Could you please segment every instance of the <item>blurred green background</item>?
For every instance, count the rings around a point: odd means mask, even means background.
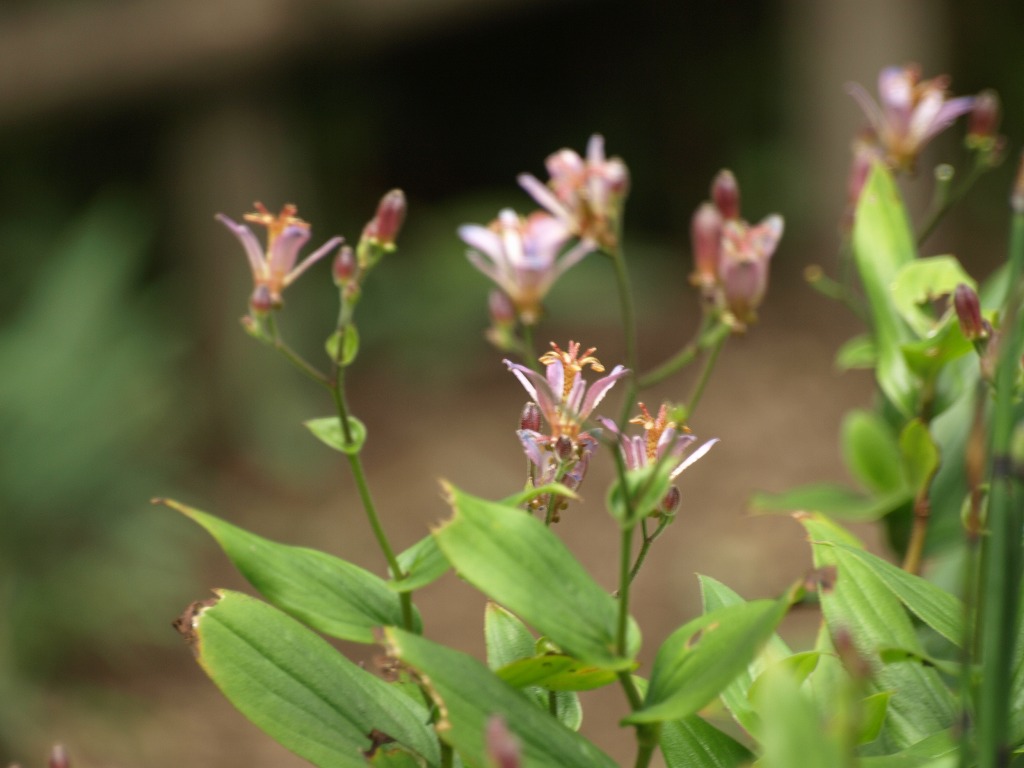
[[[5,0],[0,6],[0,440],[0,759],[40,765],[49,742],[65,740],[78,766],[298,765],[220,702],[168,625],[185,604],[213,586],[242,586],[202,536],[148,498],[170,494],[270,536],[327,550],[381,568],[341,468],[297,424],[330,408],[301,378],[238,331],[250,287],[242,249],[212,217],[218,210],[237,218],[259,199],[272,208],[295,201],[320,242],[335,233],[354,241],[385,190],[403,187],[411,208],[399,252],[374,271],[357,316],[364,346],[353,376],[353,406],[370,428],[369,469],[401,546],[445,514],[435,484],[441,474],[479,494],[502,495],[521,482],[521,457],[512,434],[523,395],[483,340],[488,282],[469,267],[454,231],[461,222],[488,222],[501,206],[532,207],[513,179],[522,170],[543,176],[543,158],[562,146],[581,150],[595,130],[632,170],[626,241],[641,306],[642,358],[653,364],[688,337],[699,311],[686,285],[689,218],[719,167],[731,167],[740,179],[746,218],[781,212],[788,222],[761,328],[726,351],[694,429],[724,439],[704,475],[690,479],[678,533],[664,537],[641,581],[640,619],[654,638],[694,610],[693,570],[709,572],[747,593],[766,594],[792,579],[803,550],[793,527],[742,518],[749,492],[841,475],[834,438],[842,410],[871,396],[867,378],[834,376],[829,355],[856,326],[801,283],[806,264],[834,264],[850,140],[863,121],[842,84],[858,79],[872,90],[881,66],[918,61],[926,76],[949,72],[957,95],[994,86],[1003,97],[1011,159],[944,223],[927,250],[955,253],[982,278],[1002,253],[1007,192],[1024,126],[1024,4],[866,0],[687,3],[662,0]],[[622,351],[608,266],[593,258],[552,293],[543,339],[581,338],[613,364]],[[334,315],[334,290],[322,265],[289,290],[283,324],[298,348],[316,357]],[[479,607],[453,581],[424,597],[429,632],[478,651]],[[563,529],[598,573],[613,550],[598,503]],[[962,159],[958,129],[931,148],[907,189],[912,208],[924,209],[933,162]],[[622,759],[621,745],[597,729],[594,738]],[[605,485],[590,479],[597,502]]]

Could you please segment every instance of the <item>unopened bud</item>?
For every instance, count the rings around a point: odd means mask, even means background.
[[[332,264],[332,274],[335,284],[341,287],[347,285],[352,282],[356,275],[358,270],[358,265],[352,248],[348,246],[343,246],[339,251]]]
[[[566,435],[561,435],[556,439],[554,448],[556,454],[560,460],[565,461],[572,457],[574,450],[574,444],[572,439]]]
[[[53,746],[49,757],[48,768],[69,768],[70,762],[65,749],[62,745],[58,744]]]
[[[492,764],[497,768],[520,768],[521,763],[520,746],[517,740],[509,730],[503,718],[498,715],[493,715],[487,722],[485,735],[487,753]]]
[[[531,401],[526,404],[523,409],[520,418],[520,429],[536,432],[540,431],[541,421],[541,413],[537,404]]]
[[[958,318],[961,329],[964,335],[968,340],[973,341],[988,337],[989,333],[988,323],[983,319],[978,294],[969,286],[960,282],[953,293],[953,305]]]
[[[250,299],[250,307],[253,313],[257,315],[267,315],[275,306],[268,286],[262,283],[256,286]]]
[[[712,183],[711,192],[712,200],[724,219],[739,219],[740,201],[738,184],[732,172],[728,170],[722,170],[717,174]]]
[[[699,285],[712,285],[717,281],[722,225],[722,216],[716,206],[710,203],[704,203],[695,212],[691,222],[691,234],[694,262],[694,271],[690,278],[693,283]]]
[[[968,130],[966,141],[968,147],[974,149],[990,149],[996,139],[1001,117],[1000,99],[995,91],[989,89],[981,92],[975,99],[973,108],[970,114]]]
[[[375,216],[364,228],[363,237],[372,241],[384,248],[392,248],[398,233],[404,221],[407,206],[404,194],[400,189],[394,189],[387,193],[380,201]]]
[[[660,510],[661,514],[669,516],[673,515],[679,507],[681,502],[681,494],[677,486],[672,485],[669,490],[661,501]]]

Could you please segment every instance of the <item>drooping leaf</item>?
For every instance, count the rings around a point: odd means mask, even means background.
[[[375,643],[375,630],[381,626],[404,623],[400,602],[384,580],[353,564],[317,550],[277,543],[230,524],[214,516],[171,500],[162,500],[164,504],[186,515],[210,533],[242,575],[272,604],[317,630],[337,638],[364,643]],[[415,614],[416,627],[420,626],[418,614]]]
[[[360,452],[367,438],[367,431],[365,426],[360,420],[353,416],[348,417],[349,432],[350,440],[346,440],[346,436],[342,430],[340,421],[336,416],[307,420],[304,424],[311,433],[327,446],[345,454],[356,454]]]
[[[409,592],[422,588],[439,578],[450,568],[450,564],[438,547],[433,536],[428,535],[397,555],[398,562],[406,577],[398,581],[393,579],[387,582],[388,587],[397,592]]]
[[[836,544],[834,557],[840,565],[848,559],[853,558],[864,564],[907,608],[926,624],[955,645],[960,647],[964,638],[964,622],[965,610],[962,602],[957,597],[922,577],[909,573],[877,556],[859,548]]]
[[[892,283],[900,269],[917,256],[912,233],[903,204],[890,172],[880,163],[876,162],[863,189],[856,212],[852,241],[854,259],[871,311],[871,321],[878,357],[876,376],[879,386],[891,402],[907,417],[913,415],[918,398],[918,385],[901,352],[900,345],[914,339],[914,334],[895,306],[891,290]]]
[[[670,635],[659,649],[653,665],[649,691],[643,706],[624,720],[629,723],[648,723],[682,719],[696,712],[717,696],[735,678],[744,671],[770,637],[786,612],[791,601],[791,594],[776,600],[761,600],[720,608],[690,621]]]
[[[440,755],[426,709],[371,673],[350,662],[323,639],[277,609],[242,593],[221,590],[213,604],[194,604],[178,623],[191,643],[200,665],[236,708],[278,742],[320,768],[360,768],[365,765],[364,753],[371,749],[374,733],[383,734],[425,759],[430,766],[439,766]]]
[[[385,629],[389,652],[423,676],[444,718],[438,729],[442,738],[456,749],[468,766],[487,766],[485,730],[488,719],[496,714],[503,718],[509,730],[521,744],[525,765],[559,768],[614,768],[614,761],[589,741],[554,719],[526,696],[502,681],[484,665],[467,655],[395,628]]]
[[[550,690],[540,687],[540,679],[509,679],[500,671],[516,664],[535,659],[537,643],[528,628],[513,614],[495,603],[489,602],[486,607],[484,627],[488,666],[513,687],[519,688],[544,710],[550,711],[553,704],[556,715],[562,723],[573,730],[579,730],[582,723],[583,712],[578,696],[570,690]]]
[[[952,254],[914,259],[904,264],[897,270],[892,282],[891,291],[894,308],[919,336],[924,337],[930,334],[934,328],[936,320],[931,312],[923,310],[922,306],[942,297],[953,293],[959,283],[963,283],[976,290],[977,285]]]
[[[879,747],[892,752],[904,749],[934,733],[949,727],[953,721],[956,707],[954,698],[934,669],[908,664],[884,665],[878,656],[882,648],[898,647],[922,651],[914,627],[902,604],[876,573],[858,557],[847,555],[841,545],[857,547],[859,542],[847,532],[826,518],[816,515],[799,515],[799,519],[808,532],[816,567],[822,569],[835,568],[835,577],[822,582],[819,592],[822,610],[831,634],[844,633],[850,637],[858,654],[868,662],[873,672],[870,683],[873,691],[893,691],[885,724],[879,737]]]
[[[633,620],[629,618],[626,655],[617,653],[618,602],[591,578],[558,537],[538,520],[520,509],[479,499],[447,485],[448,496],[454,512],[453,517],[433,532],[439,546],[460,575],[493,600],[509,609],[546,636],[566,653],[586,663],[618,670],[630,668],[639,646],[639,632]]]
[[[848,469],[865,487],[877,494],[889,494],[905,489],[906,485],[901,468],[902,463],[897,439],[883,419],[872,411],[854,410],[847,414],[842,425],[842,445],[844,459]]]
[[[755,512],[793,512],[797,511],[820,512],[834,518],[852,521],[869,521],[878,520],[913,499],[908,488],[880,495],[864,495],[841,485],[829,483],[816,483],[797,487],[778,494],[758,493],[751,498],[751,506]]]

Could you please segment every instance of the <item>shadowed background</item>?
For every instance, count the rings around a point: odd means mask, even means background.
[[[7,0],[0,8],[0,318],[0,758],[39,766],[51,741],[67,742],[76,766],[301,766],[222,701],[168,625],[186,604],[214,586],[245,588],[210,542],[174,513],[145,503],[153,495],[174,496],[270,538],[323,548],[379,572],[384,569],[341,463],[307,435],[299,422],[331,411],[322,394],[239,331],[251,283],[241,248],[211,216],[295,201],[320,242],[335,233],[354,241],[385,190],[404,188],[411,208],[398,253],[374,270],[356,316],[364,344],[350,377],[352,407],[370,428],[365,457],[377,500],[396,545],[405,547],[446,514],[436,483],[441,476],[480,496],[500,497],[522,486],[523,458],[513,433],[525,395],[485,341],[487,281],[468,266],[455,227],[492,219],[500,207],[532,208],[513,178],[524,170],[543,176],[543,158],[564,145],[580,151],[595,130],[632,170],[625,243],[639,305],[641,367],[652,367],[690,337],[700,312],[687,282],[689,218],[721,166],[738,174],[746,219],[780,212],[787,224],[760,325],[727,346],[692,428],[723,443],[682,479],[683,506],[637,582],[635,609],[649,651],[700,607],[694,572],[711,574],[750,598],[777,594],[810,562],[797,527],[786,519],[746,517],[749,494],[815,480],[844,480],[836,437],[842,412],[871,398],[870,378],[833,372],[832,353],[857,327],[850,317],[803,285],[805,265],[834,266],[850,139],[863,120],[842,84],[858,79],[872,91],[881,66],[918,61],[927,77],[949,71],[955,94],[1000,90],[1011,141],[1023,135],[1024,6],[793,0],[704,4],[622,1],[384,0]],[[607,366],[620,361],[623,351],[610,264],[592,256],[556,285],[539,338],[595,345]],[[930,241],[925,253],[953,252],[980,278],[1002,254],[1007,193],[1016,147],[1008,164],[986,177]],[[578,505],[558,527],[588,568],[611,589],[617,536],[601,504],[610,473],[596,461]],[[417,597],[430,636],[480,654],[483,600],[450,575]],[[334,320],[335,290],[322,264],[289,290],[282,325],[297,347],[316,358]],[[632,751],[613,727],[626,708],[617,690],[587,695],[584,732],[624,763]],[[924,210],[935,161],[962,161],[958,128],[931,147],[907,190],[913,210]],[[649,399],[686,397],[691,373],[660,387]],[[810,614],[788,628],[799,639],[815,628]],[[345,649],[368,662],[374,649]]]

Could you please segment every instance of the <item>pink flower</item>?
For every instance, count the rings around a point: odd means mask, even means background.
[[[887,163],[895,170],[913,170],[918,154],[932,138],[952,124],[956,118],[972,110],[975,102],[974,97],[947,98],[948,77],[944,76],[922,81],[919,68],[914,64],[904,67],[887,67],[880,73],[878,85],[879,103],[875,102],[860,84],[852,83],[847,86],[848,91],[857,101],[868,118],[875,138],[885,154]]]
[[[325,256],[342,242],[342,238],[335,236],[296,266],[299,252],[310,236],[310,224],[296,217],[297,207],[290,204],[285,205],[277,216],[273,215],[258,201],[255,205],[256,212],[244,215],[245,220],[265,226],[267,230],[267,247],[263,249],[249,227],[237,223],[225,215],[217,214],[216,218],[232,231],[242,244],[249,260],[254,282],[254,290],[251,303],[256,311],[265,311],[282,306],[282,292],[314,263]]]
[[[629,184],[629,172],[624,162],[616,156],[606,160],[603,137],[595,133],[589,140],[585,159],[572,150],[563,149],[549,156],[545,163],[551,180],[546,185],[530,174],[521,174],[518,178],[520,185],[544,208],[564,222],[571,233],[584,240],[589,240],[606,249],[614,250],[618,247],[617,230]]]
[[[556,218],[539,211],[524,219],[509,209],[504,209],[488,227],[471,224],[460,227],[458,231],[461,238],[473,249],[466,254],[472,264],[497,284],[511,300],[521,321],[526,324],[535,324],[540,318],[542,311],[541,303],[557,278],[578,262],[592,250],[592,246],[581,242],[564,254],[558,255],[570,236],[564,224]]]

